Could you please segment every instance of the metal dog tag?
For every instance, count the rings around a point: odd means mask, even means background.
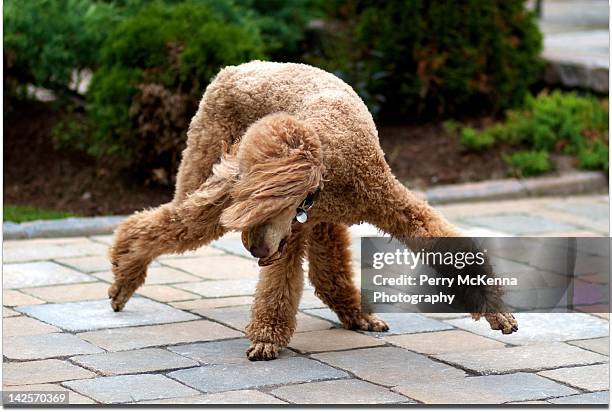
[[[304,223],[307,221],[308,217],[306,211],[299,209],[295,217],[298,222],[303,224]]]

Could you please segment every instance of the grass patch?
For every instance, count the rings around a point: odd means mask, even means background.
[[[10,222],[19,223],[37,220],[45,220],[60,219],[74,216],[73,214],[66,212],[47,210],[27,206],[5,205],[3,207],[3,218],[5,222],[10,221]]]

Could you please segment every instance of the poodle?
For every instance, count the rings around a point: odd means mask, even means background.
[[[353,282],[348,226],[366,221],[405,243],[424,237],[457,237],[461,234],[434,209],[410,191],[394,177],[380,148],[375,124],[365,105],[352,88],[331,73],[303,64],[254,61],[222,69],[208,86],[187,132],[188,140],[178,172],[173,201],[157,208],[135,213],[118,226],[110,253],[115,281],[109,289],[112,309],[120,311],[138,287],[144,283],[148,264],[159,255],[193,250],[218,238],[228,231],[241,231],[243,244],[258,261],[261,269],[249,323],[245,332],[252,343],[246,353],[249,360],[268,360],[276,358],[280,349],[288,345],[296,326],[296,315],[303,288],[303,258],[309,261],[308,276],[317,296],[333,310],[345,328],[374,331],[388,331],[386,322],[362,310],[360,291]],[[518,328],[511,313],[488,311],[472,314],[476,320],[483,315],[493,328],[509,334]]]

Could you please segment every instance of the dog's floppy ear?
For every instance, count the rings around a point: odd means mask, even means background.
[[[267,116],[252,124],[241,139],[237,155],[239,177],[231,191],[232,203],[230,207],[226,208],[221,217],[221,224],[229,229],[242,230],[264,221],[278,214],[286,208],[294,208],[302,202],[307,194],[313,192],[319,187],[324,169],[322,161],[321,142],[313,129],[304,122],[289,114],[280,113]]]
[[[230,191],[238,179],[238,163],[235,155],[227,153],[224,152],[219,162],[213,166],[211,175],[208,178],[197,191],[188,196],[187,201],[195,202],[201,206],[212,205],[219,205],[230,201]]]

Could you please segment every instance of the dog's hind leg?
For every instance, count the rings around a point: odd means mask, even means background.
[[[262,268],[252,309],[251,321],[246,329],[246,334],[252,343],[246,353],[249,360],[271,360],[276,358],[280,349],[288,344],[296,328],[296,315],[303,288],[303,272],[302,265],[304,250],[304,230],[299,230],[292,233],[287,241],[284,252],[281,258],[270,265]]]
[[[315,289],[315,294],[336,313],[343,325],[348,329],[355,329],[375,331],[384,331],[388,330],[387,324],[373,315],[362,311],[360,292],[354,283],[351,264],[350,241],[347,227],[343,225],[330,223],[320,223],[312,229],[308,242],[309,278]]]
[[[148,266],[153,259],[164,253],[179,253],[200,247],[222,236],[225,230],[219,223],[220,215],[229,202],[228,188],[235,173],[235,165],[230,161],[222,160],[213,170],[213,175],[197,190],[178,203],[169,203],[154,209],[136,213],[120,224],[115,233],[114,243],[109,251],[115,280],[109,290],[112,308],[116,311],[120,311],[138,287],[144,283]]]

